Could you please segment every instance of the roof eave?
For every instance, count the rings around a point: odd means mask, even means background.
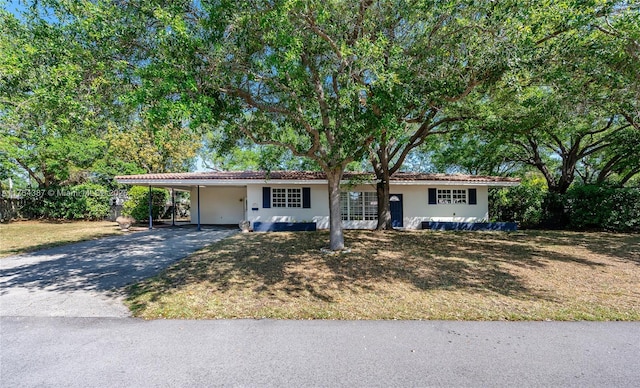
[[[115,178],[118,183],[132,185],[155,186],[244,186],[254,184],[277,185],[324,185],[328,184],[328,180],[267,180],[227,179],[223,180],[207,179],[141,179],[137,178],[131,179],[127,179]],[[456,181],[452,180],[422,181],[418,180],[412,181],[395,181],[391,180],[390,184],[396,186],[476,186],[499,187],[510,187],[519,185],[519,182],[509,181]],[[364,181],[356,183],[356,185],[364,185],[375,184],[375,181]],[[345,185],[354,183],[344,179],[341,183]]]

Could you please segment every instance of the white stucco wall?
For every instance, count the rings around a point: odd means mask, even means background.
[[[200,215],[200,220],[201,224],[237,224],[245,218],[245,209],[246,187],[229,187],[218,186],[214,187],[200,187],[200,204],[201,208]],[[197,207],[198,199],[197,188],[191,188],[191,200],[190,215],[192,224],[197,224]]]
[[[403,195],[404,227],[410,229],[419,229],[422,221],[476,222],[489,219],[488,209],[488,187],[460,186],[391,186],[391,194],[399,193]],[[477,205],[461,204],[442,204],[428,205],[428,188],[452,189],[461,189],[476,188],[477,192]]]
[[[473,222],[488,220],[488,187],[456,186],[391,185],[391,194],[403,194],[403,219],[404,227],[408,229],[420,229],[422,221],[440,221]],[[325,229],[329,227],[329,218],[328,193],[326,185],[311,185],[297,186],[273,184],[269,185],[247,185],[247,219],[252,222],[258,221],[265,222],[288,222],[315,221],[318,228]],[[262,190],[265,186],[274,188],[311,187],[311,208],[262,208]],[[446,204],[428,205],[428,192],[428,188],[460,189],[477,188],[477,205],[461,204]],[[376,227],[376,221],[344,221],[343,226],[348,229],[370,229]],[[368,191],[375,192],[375,185],[360,185],[348,189],[348,191]],[[251,210],[255,207],[259,210]]]
[[[326,185],[302,185],[298,186],[273,184],[274,185],[247,185],[247,218],[252,224],[256,221],[265,222],[293,222],[312,221],[316,222],[318,228],[325,229],[329,227],[328,218],[329,211],[328,200],[328,190]],[[309,187],[311,192],[311,208],[263,208],[263,187],[280,188],[294,188]],[[252,210],[255,208],[259,210]]]

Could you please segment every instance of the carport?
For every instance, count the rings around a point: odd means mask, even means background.
[[[175,225],[175,212],[176,206],[175,195],[177,191],[189,192],[191,196],[191,223],[196,225],[199,232],[203,224],[218,225],[235,225],[246,218],[246,208],[247,186],[234,180],[227,180],[212,182],[205,173],[165,173],[163,174],[150,174],[126,176],[117,176],[116,181],[123,184],[149,187],[149,229],[153,229],[152,202],[152,197],[151,193],[153,188],[161,188],[171,190],[172,210],[172,225]]]

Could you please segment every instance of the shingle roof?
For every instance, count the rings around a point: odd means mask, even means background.
[[[208,172],[174,173],[144,174],[137,175],[117,176],[117,180],[125,183],[129,180],[133,181],[148,180],[148,181],[167,180],[255,180],[259,181],[272,180],[289,180],[293,181],[298,180],[326,180],[326,174],[322,172],[298,171],[273,171],[268,173],[263,171],[227,171],[223,172]],[[517,183],[521,181],[516,178],[489,176],[482,176],[458,174],[435,174],[404,172],[399,172],[391,175],[391,181],[439,181],[462,182],[481,182],[485,183],[498,182],[510,182]],[[352,179],[365,180],[375,180],[375,175],[372,173],[363,173],[345,172],[343,179],[348,180]]]

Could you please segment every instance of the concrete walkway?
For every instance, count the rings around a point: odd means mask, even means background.
[[[152,276],[176,261],[212,243],[238,232],[230,228],[206,227],[200,232],[191,227],[162,228],[67,245],[37,252],[0,259],[0,316],[89,317],[129,317],[129,311],[122,303],[120,288],[135,281]]]

